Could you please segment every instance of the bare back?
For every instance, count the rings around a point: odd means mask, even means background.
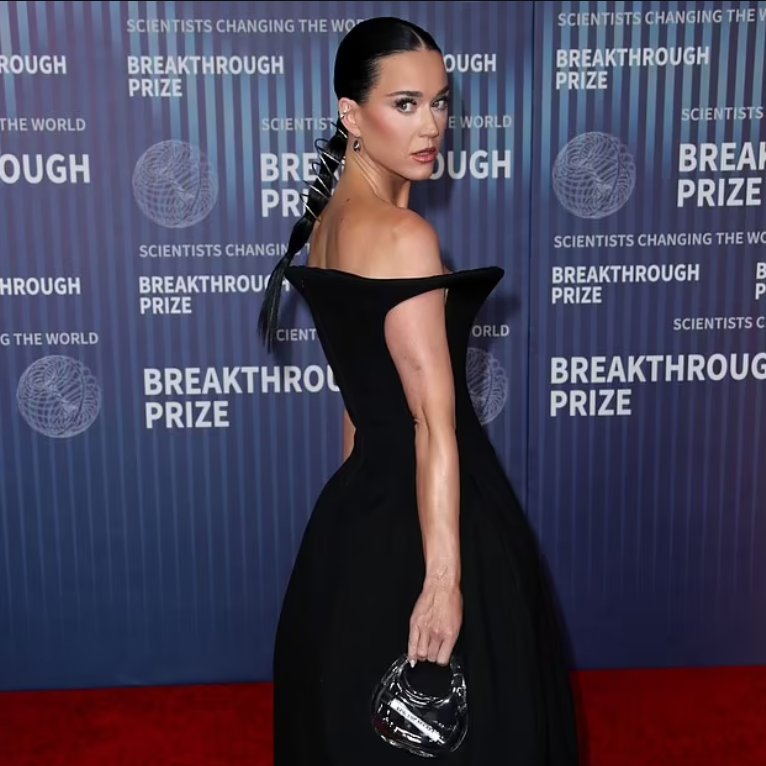
[[[397,257],[397,253],[406,242],[402,242],[402,238],[408,238],[413,229],[426,230],[435,240],[436,236],[430,225],[414,212],[406,208],[400,208],[369,195],[352,199],[344,196],[340,186],[334,198],[328,204],[315,225],[310,240],[309,266],[336,269],[373,278],[395,278],[420,274],[424,264],[413,263],[417,259]],[[430,258],[429,270],[435,268],[437,273],[443,270],[440,260],[437,265]]]

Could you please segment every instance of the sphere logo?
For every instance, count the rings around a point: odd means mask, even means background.
[[[627,149],[617,138],[601,132],[590,132],[575,137],[561,150],[554,163],[552,174],[554,191],[563,207],[576,216],[587,219],[598,219],[606,217],[622,208],[629,198],[635,185],[635,164],[632,156]]]
[[[20,414],[33,429],[46,436],[57,438],[72,437],[86,430],[97,418],[101,405],[101,388],[91,372],[79,361],[66,356],[52,355],[36,360],[22,374],[17,387],[17,401]]]
[[[146,216],[160,225],[170,228],[186,228],[200,222],[210,213],[216,202],[218,191],[217,178],[206,158],[198,148],[184,142],[170,140],[155,144],[145,151],[136,164],[132,179],[132,184],[136,202]]]

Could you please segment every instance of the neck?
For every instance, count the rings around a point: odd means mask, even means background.
[[[365,187],[379,198],[391,204],[401,208],[407,208],[409,204],[411,181],[388,171],[373,163],[368,159],[349,148],[346,153],[345,166],[341,180],[346,179],[355,186]]]

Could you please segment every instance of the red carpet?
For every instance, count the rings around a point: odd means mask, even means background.
[[[243,684],[42,692],[0,692],[0,765],[5,766],[271,766],[271,689],[269,685]],[[578,672],[575,677],[582,722],[584,762],[588,766],[766,766],[766,667],[740,668]]]

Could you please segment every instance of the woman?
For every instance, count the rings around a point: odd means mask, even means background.
[[[397,656],[406,651],[411,665],[445,666],[455,651],[462,658],[469,689],[469,731],[460,749],[438,762],[476,766],[571,764],[578,762],[574,712],[559,629],[536,541],[472,406],[465,379],[465,355],[473,318],[504,272],[496,266],[448,273],[443,266],[435,229],[407,207],[412,182],[428,179],[447,124],[449,88],[441,52],[429,33],[400,18],[375,18],[359,24],[341,41],[336,58],[334,84],[339,110],[338,130],[323,149],[319,175],[309,191],[305,214],[293,230],[287,253],[273,271],[258,324],[269,346],[276,328],[281,282],[285,276],[306,299],[344,401],[344,463],[323,488],[307,526],[283,604],[277,634],[274,661],[275,715],[275,763],[279,766],[392,766],[418,760],[378,739],[370,723],[370,697],[379,678]],[[290,266],[291,259],[311,238],[308,266]],[[332,194],[333,173],[343,161],[343,172]]]

